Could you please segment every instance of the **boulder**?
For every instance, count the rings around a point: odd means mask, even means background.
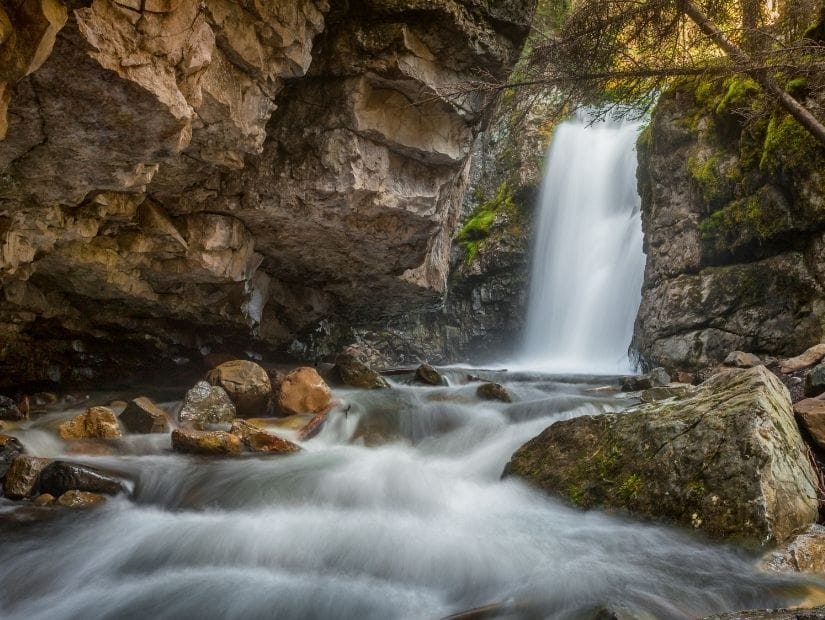
[[[286,415],[292,415],[306,413],[319,413],[330,406],[332,397],[330,389],[314,368],[302,367],[291,371],[284,378],[279,387],[277,402],[279,410]]]
[[[779,572],[802,572],[825,573],[825,526],[814,524],[804,532],[795,537],[784,547],[772,553],[766,558],[765,565],[768,570]]]
[[[805,396],[816,396],[825,392],[825,363],[819,363],[812,369],[808,373],[805,378]]]
[[[64,507],[75,508],[89,508],[104,503],[106,498],[96,493],[72,490],[61,495],[57,500],[57,504]]]
[[[40,475],[40,491],[58,497],[69,491],[80,491],[113,495],[123,492],[124,488],[120,480],[103,472],[88,466],[60,461],[55,461],[45,466]]]
[[[741,351],[731,351],[723,361],[724,366],[740,368],[749,368],[763,364],[760,358],[753,354]]]
[[[418,382],[435,386],[445,385],[447,383],[442,376],[437,370],[427,363],[422,363],[416,370],[415,377]]]
[[[567,498],[576,506],[625,510],[642,517],[662,519],[703,530],[715,537],[732,539],[756,546],[782,541],[816,521],[818,511],[816,476],[807,457],[805,447],[794,421],[788,391],[776,376],[760,365],[750,369],[733,369],[716,375],[697,388],[692,396],[678,401],[643,405],[626,413],[589,416],[557,422],[515,452],[503,475],[520,477],[547,492]]]
[[[235,405],[237,415],[245,418],[266,415],[272,393],[272,387],[267,371],[254,362],[243,360],[233,360],[219,365],[208,373],[207,380],[214,386],[221,386]]]
[[[784,360],[780,364],[780,372],[787,374],[808,368],[820,362],[825,356],[825,343],[818,344],[808,349],[803,353],[798,356]]]
[[[19,440],[14,437],[0,434],[0,480],[5,475],[13,461],[19,456],[24,453],[24,449]]]
[[[808,398],[798,402],[793,405],[793,409],[799,426],[806,431],[811,440],[816,447],[825,451],[825,400]]]
[[[664,368],[655,368],[647,374],[623,377],[621,381],[621,386],[622,390],[628,392],[639,391],[669,384],[672,380]]]
[[[380,389],[389,388],[389,384],[386,379],[363,362],[359,361],[357,357],[350,353],[342,353],[336,357],[334,369],[338,377],[343,384],[348,386],[366,389]]]
[[[234,435],[238,437],[248,448],[254,452],[281,454],[287,454],[301,451],[301,447],[294,443],[269,432],[245,420],[235,420],[230,431]]]
[[[13,460],[6,474],[3,482],[4,496],[10,499],[17,500],[35,496],[39,493],[39,483],[41,471],[48,465],[50,459],[21,455]]]
[[[477,388],[476,395],[483,400],[496,400],[507,403],[512,403],[512,398],[508,390],[500,384],[492,382],[485,382]]]
[[[139,397],[129,402],[118,418],[126,430],[131,433],[145,434],[154,433],[166,433],[169,429],[168,419],[165,411],[158,406],[151,400],[145,397]]]
[[[184,453],[204,455],[208,456],[223,455],[233,456],[241,453],[243,448],[242,442],[236,435],[222,431],[204,431],[189,429],[174,429],[171,435],[172,446],[174,450]]]
[[[25,419],[27,416],[19,410],[15,401],[5,396],[0,395],[0,420],[10,420],[15,421]]]
[[[59,435],[63,440],[80,439],[116,439],[122,436],[117,418],[112,410],[107,407],[92,407],[82,414],[74,417],[59,426]]]
[[[236,415],[235,406],[224,389],[219,386],[214,386],[205,381],[200,381],[187,392],[181,409],[178,415],[179,422],[184,425],[190,425],[197,429],[203,429],[213,424],[231,424]]]

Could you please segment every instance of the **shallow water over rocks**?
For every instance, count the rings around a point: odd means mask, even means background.
[[[775,576],[758,571],[756,558],[733,548],[709,544],[685,532],[596,512],[581,512],[549,498],[514,479],[500,480],[502,469],[516,448],[558,419],[623,409],[627,396],[600,388],[605,379],[471,371],[506,386],[515,402],[480,401],[465,370],[445,370],[449,387],[420,387],[399,376],[388,391],[337,390],[340,403],[318,436],[303,443],[303,452],[288,456],[209,459],[172,454],[168,435],[130,435],[114,443],[118,453],[104,456],[70,455],[52,429],[78,409],[48,414],[9,432],[19,438],[31,454],[75,460],[124,476],[131,481],[132,497],[111,498],[102,507],[79,511],[0,501],[0,617],[13,619],[176,618],[437,618],[490,603],[510,603],[509,618],[591,618],[603,605],[632,618],[692,618],[729,610],[787,605],[798,602],[811,578]]]

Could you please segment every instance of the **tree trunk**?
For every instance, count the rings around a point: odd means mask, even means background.
[[[825,147],[825,126],[808,110],[793,97],[789,94],[770,76],[766,70],[745,70],[766,92],[777,99],[780,105],[816,139]],[[691,19],[707,37],[711,39],[733,62],[746,68],[753,65],[752,58],[732,41],[709,19],[700,6],[692,0],[678,0],[681,11]]]

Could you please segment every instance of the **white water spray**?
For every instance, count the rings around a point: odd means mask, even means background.
[[[640,206],[635,177],[636,163],[635,145],[639,124],[604,124],[588,127],[584,120],[566,122],[558,127],[548,153],[540,200],[536,239],[532,261],[531,286],[523,361],[526,366],[564,372],[612,373],[629,372],[632,366],[628,356],[635,317],[639,307],[645,259],[643,254]]]

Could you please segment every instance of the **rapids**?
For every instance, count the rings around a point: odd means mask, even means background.
[[[581,512],[511,479],[499,479],[512,451],[556,420],[621,409],[628,403],[620,393],[593,389],[606,379],[476,372],[506,384],[516,400],[513,404],[479,401],[463,370],[446,370],[451,386],[425,389],[399,379],[390,390],[336,392],[347,405],[336,408],[320,434],[304,444],[305,452],[287,457],[207,459],[172,454],[167,435],[125,437],[114,456],[69,455],[50,429],[78,409],[49,414],[12,431],[33,454],[72,459],[121,474],[133,483],[133,496],[110,499],[103,507],[84,511],[26,506],[0,499],[0,617],[14,620],[165,619],[435,619],[489,603],[504,603],[501,618],[590,618],[602,604],[637,618],[695,618],[712,612],[793,603],[805,579],[767,575],[757,570],[755,558],[742,551],[707,542],[680,531],[597,512]]]

